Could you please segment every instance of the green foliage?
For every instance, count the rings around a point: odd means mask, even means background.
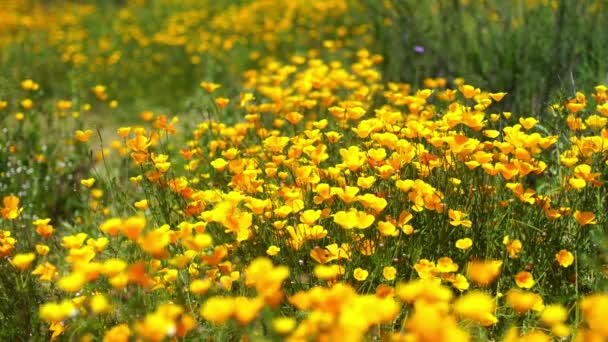
[[[385,58],[384,75],[387,80],[404,81],[420,84],[428,76],[463,77],[469,82],[485,89],[506,91],[511,95],[506,98],[505,107],[519,114],[545,118],[554,95],[562,92],[571,98],[576,91],[588,91],[596,84],[605,83],[608,78],[608,47],[603,43],[607,38],[602,30],[598,30],[608,19],[608,8],[604,2],[595,0],[575,1],[562,0],[558,1],[479,1],[435,0],[429,1],[390,0],[386,1],[363,1],[370,15],[379,49]]]

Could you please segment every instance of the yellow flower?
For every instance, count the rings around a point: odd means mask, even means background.
[[[49,323],[62,321],[71,316],[75,316],[78,312],[71,300],[65,300],[60,303],[46,303],[41,306],[39,310],[39,315],[41,319]]]
[[[345,268],[340,265],[316,265],[313,271],[315,276],[319,279],[329,281],[334,280],[339,277],[345,273]]]
[[[131,130],[131,127],[129,126],[125,127],[121,127],[117,129],[117,134],[122,137],[125,138],[127,138]]]
[[[266,250],[266,254],[270,256],[272,256],[276,255],[280,252],[280,248],[276,246],[272,245]]]
[[[512,289],[507,292],[506,297],[507,304],[515,311],[520,314],[524,313],[530,310],[540,311],[544,309],[544,304],[541,296],[537,294],[530,292],[518,289]]]
[[[95,182],[97,180],[94,178],[90,178],[86,179],[82,179],[80,183],[88,188],[91,188]]]
[[[391,281],[395,279],[397,274],[397,271],[395,267],[389,266],[387,266],[383,268],[383,277],[387,280]]]
[[[542,312],[540,316],[540,320],[545,324],[549,326],[553,326],[557,324],[565,322],[568,317],[568,311],[561,305],[553,304],[555,305],[547,305]]]
[[[31,91],[35,91],[39,89],[39,84],[38,84],[34,81],[30,79],[27,79],[21,82],[21,87],[25,90]]]
[[[78,272],[74,272],[70,274],[61,278],[57,283],[58,287],[67,292],[76,292],[80,290],[84,286],[86,282],[86,277],[82,273]]]
[[[459,87],[459,91],[463,94],[466,99],[470,99],[474,97],[476,95],[480,94],[480,89],[478,88],[476,88],[470,85],[463,85]]]
[[[466,250],[472,247],[473,241],[469,238],[465,238],[457,240],[455,244],[456,248],[464,250]]]
[[[296,125],[303,119],[304,115],[300,114],[302,113],[294,112],[288,112],[285,117],[292,125]]]
[[[245,326],[255,318],[264,305],[264,299],[260,297],[250,298],[240,296],[235,298],[234,299],[234,308],[235,306],[234,314],[235,318],[241,326]]]
[[[123,222],[122,233],[128,238],[133,241],[137,240],[146,225],[146,218],[138,216],[134,216],[129,218]]]
[[[349,229],[356,228],[363,229],[367,228],[372,225],[375,219],[373,215],[368,214],[362,211],[359,211],[353,208],[348,211],[341,211],[337,212],[334,216],[334,222],[340,226],[345,229]]]
[[[89,140],[93,133],[93,131],[89,129],[88,129],[84,131],[80,130],[76,130],[75,133],[75,139],[79,141],[80,142],[86,142]]]
[[[531,273],[526,271],[522,271],[518,273],[517,273],[515,277],[515,281],[516,283],[520,288],[524,288],[528,289],[534,286],[535,282]]]
[[[208,299],[203,305],[201,311],[201,316],[206,320],[216,324],[221,324],[227,321],[234,313],[236,309],[234,299],[229,297],[220,297],[216,296]]]
[[[486,286],[491,284],[497,279],[501,272],[502,261],[496,260],[490,260],[486,261],[473,261],[469,262],[467,270],[467,274],[472,281],[477,284],[481,286]]]
[[[49,331],[52,331],[52,336],[51,334],[50,340],[51,342],[55,340],[58,337],[65,331],[65,327],[63,322],[52,322],[49,328]],[[83,336],[80,342],[86,341]]]
[[[202,81],[200,84],[200,87],[207,91],[208,93],[212,93],[213,92],[217,89],[221,87],[221,85],[215,83]]]
[[[496,93],[490,93],[488,94],[494,101],[499,102],[503,99],[506,94],[507,96],[507,93],[503,92],[500,92]]]
[[[138,201],[134,203],[134,205],[137,209],[142,210],[144,210],[148,208],[148,201],[145,199]]]
[[[24,270],[28,268],[35,259],[37,254],[33,253],[25,253],[23,254],[17,254],[13,257],[12,262],[14,266],[23,271]]]
[[[519,118],[519,123],[527,130],[529,130],[535,126],[538,122],[538,120],[533,117],[529,117],[527,118]]]
[[[514,259],[518,258],[518,254],[521,252],[522,248],[522,244],[520,240],[516,239],[510,242],[510,238],[507,234],[503,239],[503,244],[505,245],[510,257],[510,258]]]
[[[46,245],[41,244],[37,244],[36,243],[35,248],[37,252],[40,256],[44,256],[47,255],[50,250],[50,247]]]
[[[99,227],[99,229],[103,232],[111,236],[117,236],[120,232],[122,228],[123,221],[119,218],[111,218],[103,222]]]
[[[448,216],[452,220],[448,223],[453,226],[459,226],[461,225],[465,227],[470,228],[472,225],[472,221],[468,220],[464,220],[464,218],[468,215],[460,211],[449,209],[448,212]]]
[[[113,327],[104,334],[103,342],[128,342],[131,335],[131,332],[127,324],[121,324]]]
[[[20,103],[21,107],[27,110],[33,108],[34,104],[34,102],[30,99],[23,99]]]
[[[459,268],[458,264],[454,263],[452,259],[448,257],[440,257],[436,264],[436,270],[441,273],[445,273],[456,272]]]
[[[222,109],[226,107],[230,100],[227,98],[221,97],[219,97],[215,99],[215,102],[218,107],[222,108]]]
[[[374,183],[376,180],[377,179],[373,176],[369,176],[367,177],[358,177],[357,182],[357,186],[363,189],[367,189],[371,188]]]
[[[57,274],[56,267],[50,263],[46,261],[44,265],[39,265],[32,271],[32,275],[40,275],[39,280],[42,281],[53,281],[55,278]]]
[[[109,302],[105,296],[101,294],[97,294],[91,298],[90,303],[91,311],[96,314],[105,313],[109,312],[111,310],[111,306]]]
[[[562,249],[557,253],[555,257],[558,262],[561,266],[565,268],[571,266],[574,261],[574,257],[572,253],[564,249]]]
[[[189,287],[191,292],[196,294],[201,295],[205,294],[209,289],[211,287],[212,283],[211,279],[196,279],[190,283],[190,287]]]
[[[367,278],[369,273],[368,271],[358,267],[358,268],[355,269],[353,273],[355,279],[359,281],[365,281]]]
[[[608,315],[608,295],[602,293],[598,293],[587,296],[580,301],[580,308],[583,316],[590,330],[594,333],[604,338],[608,336],[608,325],[604,324]]]
[[[214,168],[214,169],[220,172],[224,171],[224,170],[228,164],[228,162],[222,158],[218,158],[214,160],[209,164]]]
[[[288,317],[279,317],[274,319],[273,318],[272,325],[273,329],[276,333],[280,335],[284,335],[290,332],[294,329],[296,325],[296,321],[294,318]]]
[[[477,322],[484,326],[494,325],[499,320],[494,316],[495,308],[495,299],[485,293],[477,291],[473,291],[459,298],[455,302],[453,306],[455,313],[463,317]]]

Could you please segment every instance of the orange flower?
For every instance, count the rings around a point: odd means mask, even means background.
[[[597,221],[594,214],[591,212],[582,212],[577,210],[573,215],[576,220],[579,224],[579,225],[584,226],[590,224],[597,224]]]
[[[221,97],[219,97],[215,99],[215,103],[218,104],[216,105],[222,109],[226,107],[230,100],[227,98]]]
[[[3,197],[3,203],[4,207],[0,209],[4,219],[13,220],[17,218],[23,210],[23,208],[20,208],[19,205],[20,199],[16,196],[11,195]]]
[[[49,218],[45,219],[39,219],[34,221],[33,223],[36,227],[36,232],[40,235],[46,238],[47,238],[53,234],[54,230],[53,226],[49,224],[50,220]]]
[[[213,92],[217,89],[221,87],[221,85],[215,83],[202,81],[200,84],[200,87],[207,91],[208,93],[212,93]]]

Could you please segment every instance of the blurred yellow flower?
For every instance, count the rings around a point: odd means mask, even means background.
[[[515,288],[509,290],[506,295],[506,299],[507,303],[513,310],[519,314],[525,313],[530,310],[538,311],[542,311],[544,308],[544,304],[541,296],[537,294]]]
[[[46,303],[40,306],[39,313],[40,318],[45,321],[49,323],[62,321],[71,316],[75,316],[78,312],[76,308],[73,303],[69,300],[65,300],[59,303]]]
[[[23,254],[17,254],[13,257],[12,262],[13,265],[22,271],[28,268],[35,259],[37,254],[33,253],[25,253]]]
[[[294,318],[288,317],[279,317],[274,319],[273,318],[272,325],[273,329],[277,334],[282,335],[288,334],[290,332],[294,329],[296,325],[296,321]]]
[[[485,261],[473,261],[469,262],[467,269],[467,274],[471,280],[475,283],[480,286],[487,286],[493,283],[497,279],[501,272],[502,265],[502,261],[498,260],[487,260]]]
[[[103,342],[128,342],[131,335],[131,330],[127,324],[119,324],[106,331],[104,335]]]
[[[104,313],[108,313],[111,309],[112,307],[106,297],[102,294],[96,294],[90,299],[90,303],[91,311],[96,314]]]
[[[229,297],[222,297],[216,296],[210,298],[206,300],[202,307],[201,312],[201,316],[206,320],[216,324],[220,324],[226,322],[234,313],[236,309],[234,299]]]

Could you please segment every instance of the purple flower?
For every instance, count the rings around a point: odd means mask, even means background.
[[[419,54],[423,54],[425,51],[425,50],[424,46],[418,45],[416,45],[413,50],[415,50],[413,51]]]

